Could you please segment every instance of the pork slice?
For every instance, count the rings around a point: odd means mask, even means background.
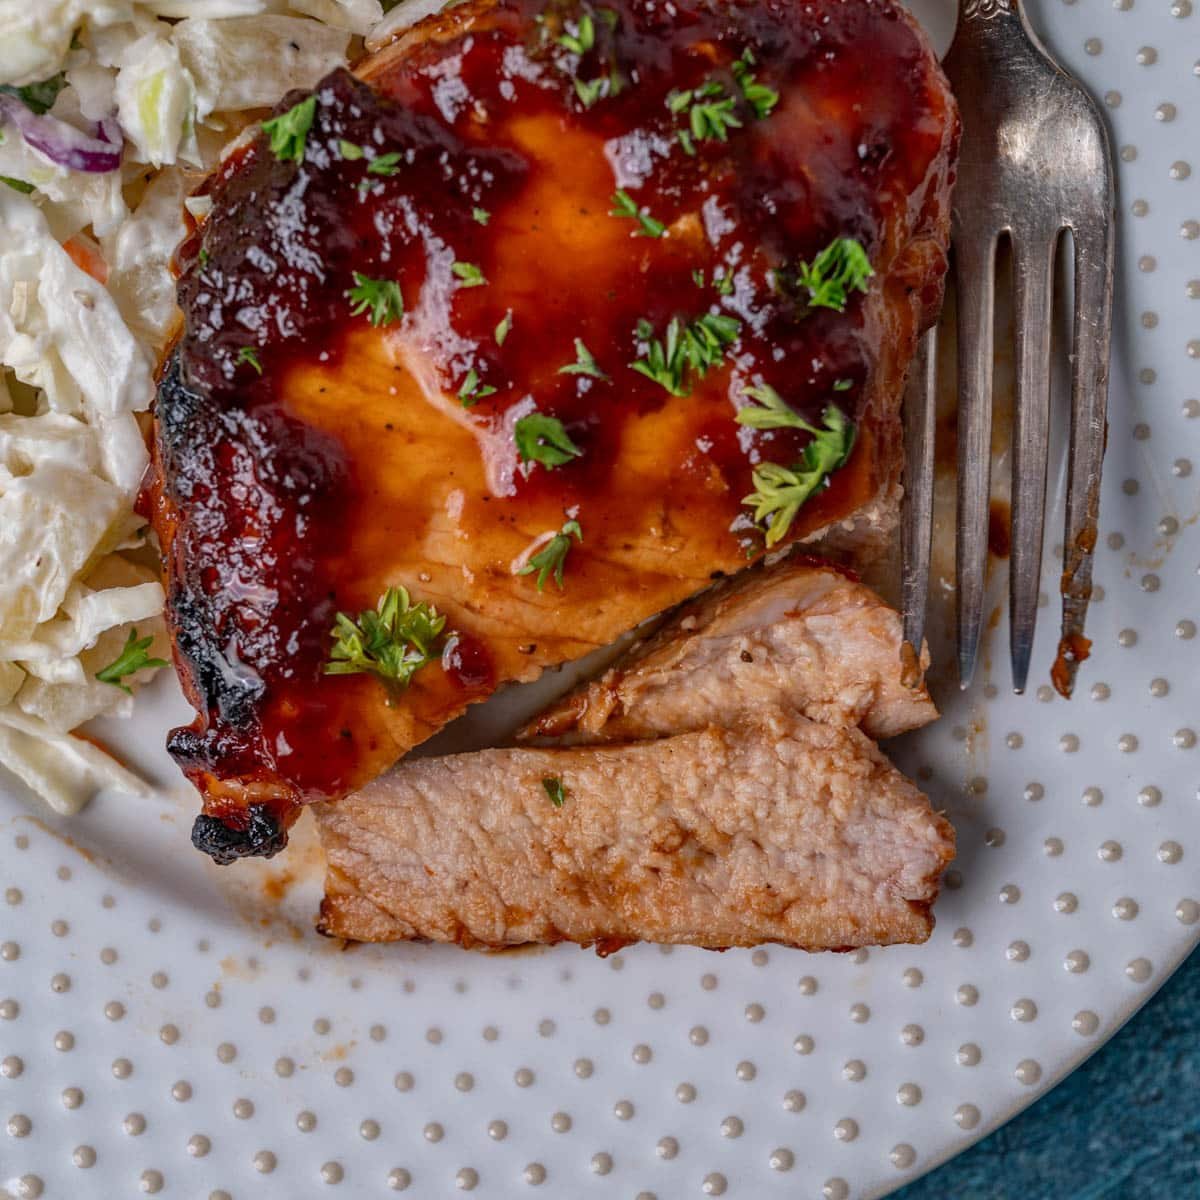
[[[354,796],[315,809],[329,865],[320,928],[328,934],[360,941],[423,939],[486,948],[569,941],[610,950],[637,940],[718,948],[773,942],[813,950],[925,941],[941,871],[954,855],[951,826],[858,729],[827,726],[797,714],[776,713],[749,719],[736,729],[709,728],[648,743],[605,747],[500,749],[403,764]]]
[[[929,659],[925,650],[913,680],[905,670],[901,616],[868,588],[834,567],[809,559],[791,559],[745,573],[714,588],[682,608],[601,677],[570,692],[522,731],[521,738],[570,744],[638,740],[733,723],[745,715],[775,707],[795,709],[811,719],[837,725],[857,725],[873,738],[891,737],[931,722],[938,714],[922,678]]]

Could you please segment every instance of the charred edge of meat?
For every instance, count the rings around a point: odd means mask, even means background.
[[[255,706],[264,691],[264,683],[256,674],[227,661],[209,597],[186,576],[193,564],[186,564],[183,577],[174,571],[169,604],[178,652],[191,666],[205,709],[218,712],[223,722],[236,728],[246,728],[255,721]],[[212,424],[205,399],[185,383],[178,351],[167,364],[159,386],[156,410],[166,477],[175,481],[171,501],[188,500],[197,456],[210,456],[216,443],[216,431],[204,426]]]
[[[253,804],[247,807],[247,818],[244,828],[235,827],[216,817],[203,814],[197,816],[193,825],[191,839],[194,847],[207,854],[219,865],[227,865],[246,857],[272,857],[287,845],[288,835],[265,804]]]

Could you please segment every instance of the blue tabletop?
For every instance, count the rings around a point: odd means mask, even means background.
[[[895,1194],[895,1200],[1188,1200],[1200,1200],[1200,952],[1186,961],[1155,998],[1088,1062],[1037,1103],[964,1154]]]

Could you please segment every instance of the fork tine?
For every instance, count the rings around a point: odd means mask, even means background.
[[[930,329],[919,342],[907,382],[904,403],[905,468],[901,531],[903,635],[919,661],[923,642],[931,550],[936,412],[935,389],[936,327]]]
[[[1062,583],[1062,633],[1052,678],[1056,689],[1066,698],[1071,694],[1079,661],[1085,656],[1089,645],[1082,635],[1092,588],[1093,551],[1096,544],[1102,458],[1105,446],[1113,277],[1113,238],[1110,220],[1101,220],[1096,228],[1075,232],[1075,300],[1070,442]]]
[[[956,543],[958,663],[961,688],[968,688],[975,670],[983,617],[990,479],[990,454],[992,409],[993,318],[996,235],[964,236],[956,229],[954,239],[957,304],[957,343],[959,404],[957,458],[957,534]]]
[[[1014,692],[1022,695],[1026,686],[1034,638],[1042,560],[1047,471],[1053,264],[1058,232],[1038,231],[1013,237],[1016,375],[1015,407],[1013,420],[1010,579],[1010,649]]]

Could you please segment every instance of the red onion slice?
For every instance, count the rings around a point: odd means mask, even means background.
[[[40,152],[56,164],[72,170],[101,174],[116,170],[120,167],[123,139],[119,127],[114,120],[107,119],[99,124],[96,136],[90,136],[75,127],[52,116],[35,114],[15,96],[0,93],[0,121],[6,121],[16,127],[28,145]]]

